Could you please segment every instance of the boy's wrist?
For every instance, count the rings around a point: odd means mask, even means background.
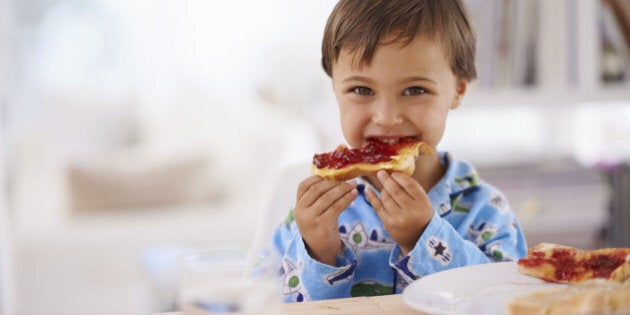
[[[400,249],[402,257],[406,256],[414,249],[417,242],[412,245],[414,246],[402,246],[399,244]]]
[[[340,241],[339,246],[336,252],[332,255],[323,254],[319,254],[312,250],[311,248],[306,241],[303,240],[304,245],[307,253],[311,258],[323,264],[326,264],[330,266],[336,267],[337,263],[337,254],[342,251],[343,243],[344,242]]]

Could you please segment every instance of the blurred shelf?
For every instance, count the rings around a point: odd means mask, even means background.
[[[489,89],[482,89],[477,87],[473,85],[466,95],[463,102],[464,106],[462,108],[478,106],[494,106],[523,105],[537,107],[546,107],[550,105],[560,106],[565,105],[572,106],[587,103],[599,103],[603,106],[613,103],[625,103],[630,105],[630,84],[613,84],[591,89],[583,89],[571,88],[552,90],[534,87]]]

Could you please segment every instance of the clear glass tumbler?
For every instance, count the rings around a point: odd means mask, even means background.
[[[241,247],[220,247],[197,252],[183,256],[179,261],[178,268],[179,285],[178,290],[178,309],[185,315],[232,314],[280,314],[280,301],[278,283],[273,274],[264,269],[255,269],[249,264],[248,249]]]

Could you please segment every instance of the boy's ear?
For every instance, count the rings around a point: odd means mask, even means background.
[[[464,78],[459,78],[457,79],[456,88],[456,93],[452,103],[450,107],[450,109],[455,109],[459,107],[466,92],[468,83],[468,80]]]

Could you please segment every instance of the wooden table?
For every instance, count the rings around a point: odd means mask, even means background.
[[[403,300],[402,295],[399,294],[395,295],[390,295],[370,297],[359,297],[309,302],[283,304],[281,307],[283,315],[325,315],[329,314],[348,315],[366,315],[377,314],[394,315],[425,314],[407,306]],[[180,315],[179,311],[178,312],[155,314],[156,315]]]
[[[396,315],[419,314],[424,314],[411,308],[403,301],[402,295],[398,294],[396,295],[390,295],[370,297],[359,297],[320,301],[301,303],[284,304],[282,308],[284,314],[316,315],[323,314],[345,314],[352,315],[387,314]]]

